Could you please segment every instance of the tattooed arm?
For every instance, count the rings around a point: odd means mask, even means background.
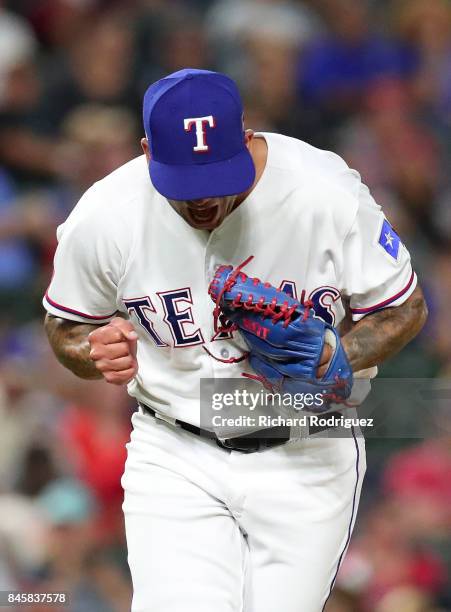
[[[397,307],[389,307],[366,316],[354,325],[342,338],[342,343],[354,372],[377,365],[398,352],[419,333],[426,321],[428,312],[426,303],[421,289],[418,285],[412,294],[405,303]]]
[[[52,316],[48,314],[45,320],[45,327],[50,343],[55,354],[60,363],[70,370],[76,375],[85,379],[99,379],[104,378],[108,382],[119,385],[127,383],[136,375],[138,368],[136,357],[137,343],[137,335],[131,322],[119,317],[114,318],[111,322],[103,326],[79,323]]]
[[[58,360],[63,365],[79,377],[87,379],[98,379],[102,378],[102,373],[96,368],[95,363],[90,357],[90,351],[91,349],[88,338],[90,332],[94,330],[97,326],[70,321],[47,314],[45,321],[45,329],[52,348]]]

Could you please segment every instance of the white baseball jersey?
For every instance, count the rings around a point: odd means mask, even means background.
[[[54,275],[44,300],[45,309],[53,315],[80,322],[104,325],[119,312],[129,316],[138,334],[138,376],[127,386],[130,394],[163,414],[199,425],[199,378],[240,377],[241,371],[249,371],[246,363],[224,364],[211,357],[203,348],[223,358],[242,355],[242,341],[237,337],[212,341],[213,304],[206,290],[219,264],[237,265],[253,254],[253,259],[244,271],[285,290],[299,299],[308,298],[313,301],[317,315],[336,326],[345,316],[343,298],[349,299],[354,321],[384,307],[401,305],[417,286],[409,254],[356,172],[335,154],[317,149],[301,141],[276,134],[263,133],[269,149],[267,163],[258,183],[249,196],[212,232],[192,229],[152,186],[145,157],[136,158],[92,186],[81,199],[65,223],[59,227]]]

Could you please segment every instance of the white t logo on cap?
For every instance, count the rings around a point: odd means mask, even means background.
[[[194,118],[190,118],[184,119],[184,128],[186,132],[190,132],[194,124],[196,127],[196,134],[197,142],[195,147],[194,145],[193,151],[203,153],[209,151],[209,147],[206,142],[206,131],[205,129],[207,125],[211,128],[216,128],[215,118],[211,115],[206,117]]]

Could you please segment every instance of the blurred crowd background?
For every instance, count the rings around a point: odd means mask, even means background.
[[[247,127],[280,132],[338,152],[360,173],[410,249],[429,304],[430,318],[422,334],[398,357],[384,365],[382,376],[451,379],[451,3],[447,0],[39,0],[0,1],[0,590],[10,589],[71,592],[70,612],[127,612],[131,593],[121,510],[122,491],[120,483],[133,406],[123,390],[104,383],[80,381],[59,366],[49,350],[43,332],[41,298],[51,276],[56,230],[88,186],[139,153],[141,98],[148,83],[185,66],[223,70],[238,81],[245,101]],[[451,566],[451,426],[432,438],[421,438],[415,439],[369,440],[369,467],[356,532],[327,612],[427,612],[451,610],[451,588],[447,579]]]

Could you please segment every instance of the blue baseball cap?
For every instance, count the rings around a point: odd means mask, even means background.
[[[149,165],[150,178],[156,190],[167,198],[175,200],[191,200],[240,194],[249,189],[255,180],[255,167],[251,156],[245,144],[243,121],[243,107],[238,89],[234,81],[222,73],[193,69],[185,69],[169,75],[150,86],[145,93],[143,107],[144,128],[149,144],[151,159]]]

